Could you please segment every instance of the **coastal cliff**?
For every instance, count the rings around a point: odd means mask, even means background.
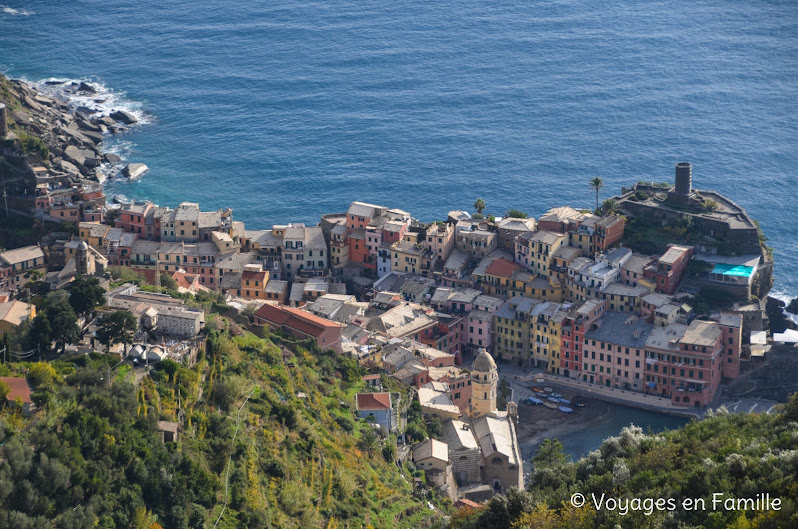
[[[23,81],[13,80],[0,76],[0,103],[5,103],[8,134],[3,146],[6,157],[24,156],[31,162],[37,162],[54,171],[70,175],[74,180],[85,179],[102,182],[120,159],[112,154],[103,154],[103,140],[109,135],[124,132],[138,120],[135,116],[121,109],[112,110],[105,116],[86,106],[75,107],[63,99],[46,95]],[[102,100],[95,87],[85,82],[71,82],[49,81],[51,86],[58,86],[61,92],[82,95],[87,97],[98,96],[97,102]]]

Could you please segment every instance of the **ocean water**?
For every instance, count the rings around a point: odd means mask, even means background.
[[[255,229],[290,221],[317,222],[321,213],[343,211],[351,200],[360,199],[407,209],[422,221],[443,218],[449,209],[468,208],[480,196],[494,215],[515,207],[536,216],[555,205],[591,206],[595,198],[586,181],[597,175],[606,181],[605,197],[638,180],[672,181],[675,161],[692,161],[695,187],[719,190],[748,209],[762,225],[777,253],[777,293],[798,296],[798,3],[791,0],[624,0],[608,3],[583,0],[391,2],[254,1],[245,2],[122,0],[0,0],[0,71],[35,82],[51,78],[92,80],[146,119],[144,124],[108,144],[132,162],[145,162],[152,170],[140,182],[111,185],[111,191],[172,206],[183,200],[198,201],[205,209],[233,206],[236,217]]]

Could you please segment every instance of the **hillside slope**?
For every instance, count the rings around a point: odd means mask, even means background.
[[[212,320],[205,353],[192,369],[167,360],[158,365],[153,375],[136,387],[129,383],[130,374],[115,375],[116,381],[108,388],[108,358],[101,355],[65,360],[51,365],[11,365],[16,371],[28,367],[38,376],[28,378],[36,384],[35,398],[43,407],[30,423],[6,408],[0,429],[0,527],[115,528],[212,528],[220,516],[219,528],[424,527],[436,520],[426,501],[414,497],[410,472],[385,461],[392,456],[392,440],[375,440],[368,425],[353,418],[350,402],[361,383],[361,368],[331,352],[312,351],[306,344],[288,342],[282,350],[270,340],[259,338],[218,317]],[[179,421],[181,426],[176,443],[161,443],[158,420]]]

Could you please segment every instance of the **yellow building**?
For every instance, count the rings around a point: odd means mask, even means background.
[[[406,232],[401,241],[399,241],[391,245],[392,271],[416,274],[421,274],[425,258],[425,254],[427,247],[424,241],[419,241],[418,233],[412,232]]]
[[[566,234],[558,233],[542,230],[538,230],[528,237],[529,248],[530,270],[538,275],[542,277],[548,278],[551,271],[551,267],[554,262],[554,254],[567,240]]]
[[[111,227],[107,225],[94,222],[81,222],[79,225],[79,232],[80,238],[96,249],[102,248],[104,244],[104,240]]]
[[[35,305],[29,304],[16,300],[3,303],[0,303],[0,332],[15,332],[23,322],[29,319],[32,320],[36,315],[36,310]]]
[[[543,301],[547,301],[559,303],[563,302],[565,295],[565,288],[558,278],[552,276],[545,278],[535,276],[533,280],[525,284],[525,288],[524,295],[533,298]]]

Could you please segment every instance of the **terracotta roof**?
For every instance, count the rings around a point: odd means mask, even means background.
[[[275,305],[265,304],[260,307],[255,313],[255,316],[274,324],[278,325],[282,325],[291,317],[290,313],[283,311],[281,307]]]
[[[359,393],[357,396],[357,406],[358,410],[376,410],[391,409],[390,393]]]
[[[30,389],[25,378],[17,377],[0,377],[0,382],[4,382],[9,385],[10,390],[7,396],[7,401],[14,401],[20,397],[23,403],[32,403]]]
[[[373,380],[378,380],[381,378],[379,374],[372,374],[370,375],[366,375],[362,377],[362,380],[366,381]]]
[[[295,329],[307,335],[317,337],[325,330],[331,328],[342,328],[341,324],[322,318],[301,309],[266,304],[257,310],[255,315],[264,320],[275,325],[283,325],[290,328]]]
[[[483,506],[471,500],[467,499],[460,499],[454,504],[457,509],[466,507],[471,508],[479,508],[483,507]]]
[[[521,268],[519,264],[503,259],[496,259],[487,267],[486,274],[489,275],[510,278],[515,271]]]

